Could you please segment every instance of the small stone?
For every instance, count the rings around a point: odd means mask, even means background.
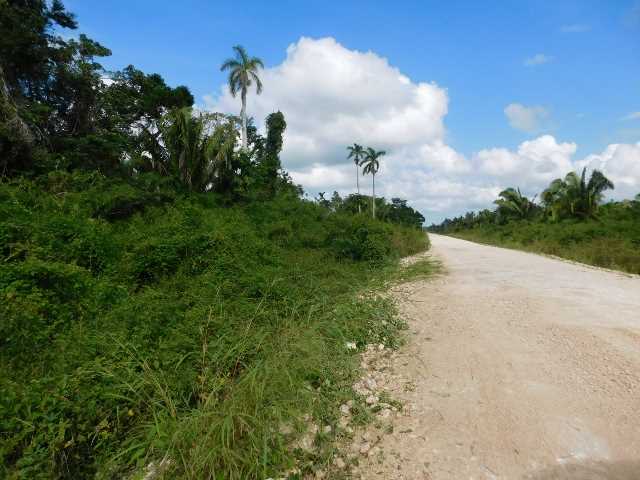
[[[366,403],[369,405],[375,405],[377,402],[378,404],[379,399],[377,396],[373,395],[370,396],[366,398]]]
[[[350,415],[350,407],[348,404],[344,404],[340,406],[340,411],[343,416],[347,416]]]
[[[378,416],[383,419],[389,418],[391,415],[391,411],[392,410],[384,408],[386,409],[383,409],[378,412]]]
[[[369,452],[371,447],[369,443],[365,442],[366,443],[361,444],[359,451],[361,454],[365,455]]]
[[[346,463],[345,462],[342,458],[338,457],[336,457],[334,461],[334,463],[335,467],[339,469],[343,469],[346,467]]]
[[[285,424],[281,426],[279,430],[280,434],[285,435],[291,435],[289,434],[293,433],[293,429],[291,425],[289,425]]]
[[[328,425],[327,425],[323,427],[322,432],[326,434],[331,433],[332,431],[332,426]]]

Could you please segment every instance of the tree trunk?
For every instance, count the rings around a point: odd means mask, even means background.
[[[19,140],[29,147],[33,145],[35,141],[35,137],[28,126],[19,115],[17,108],[12,98],[7,84],[5,78],[2,66],[0,64],[0,120],[4,121],[13,129],[14,133],[18,136]]]
[[[372,211],[373,217],[375,220],[376,216],[376,212],[375,208],[376,204],[375,199],[376,199],[375,194],[375,173],[373,173],[372,178],[372,183],[373,187],[372,190]]]
[[[360,202],[361,202],[360,196],[359,181],[359,167],[358,162],[355,163],[356,169],[357,191],[357,195],[358,195],[357,199],[358,205],[358,213],[361,213],[361,206]]]
[[[246,93],[247,93],[245,88],[242,89],[241,99],[242,103],[241,116],[242,127],[241,136],[241,147],[243,151],[247,151],[247,130],[246,107]]]

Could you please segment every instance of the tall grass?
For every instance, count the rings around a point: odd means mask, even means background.
[[[345,342],[396,344],[401,326],[391,301],[366,292],[385,279],[398,257],[428,247],[424,233],[414,229],[401,229],[360,216],[335,215],[313,203],[288,196],[261,203],[227,207],[207,195],[181,195],[151,176],[128,183],[91,174],[73,175],[54,173],[45,178],[0,185],[0,236],[3,260],[0,264],[0,342],[0,456],[0,476],[7,478],[140,478],[149,463],[161,464],[166,478],[217,479],[265,478],[278,475],[296,464],[308,469],[327,458],[336,429],[316,436],[317,448],[311,452],[291,447],[309,424],[336,425],[337,404],[353,397],[350,387],[357,373],[357,360]]]

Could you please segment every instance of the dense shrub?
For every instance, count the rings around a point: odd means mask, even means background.
[[[343,399],[354,368],[343,342],[384,341],[392,345],[397,324],[389,301],[356,295],[388,261],[426,247],[426,235],[414,228],[399,228],[361,216],[332,213],[323,207],[287,194],[265,201],[231,207],[217,204],[212,194],[181,194],[147,175],[125,181],[90,173],[52,173],[42,178],[0,184],[0,372],[0,449],[2,478],[124,478],[144,465],[169,453],[175,460],[171,476],[194,478],[262,478],[283,470],[292,457],[282,438],[272,433],[280,422],[301,417],[306,410],[331,420],[328,406]]]

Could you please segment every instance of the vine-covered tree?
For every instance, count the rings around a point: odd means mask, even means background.
[[[272,195],[275,193],[278,174],[281,168],[280,155],[283,145],[284,140],[283,138],[286,127],[286,122],[283,113],[279,111],[268,115],[265,122],[267,133],[263,148],[259,162],[259,173],[269,194]]]

